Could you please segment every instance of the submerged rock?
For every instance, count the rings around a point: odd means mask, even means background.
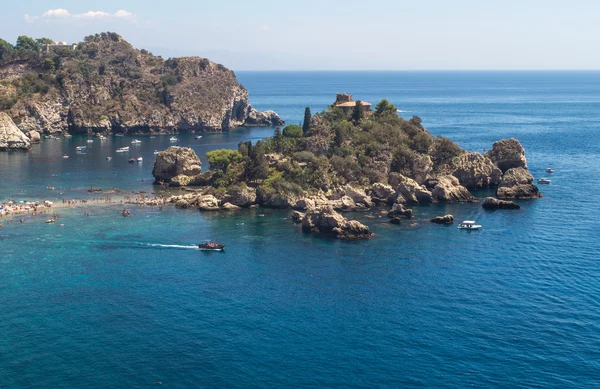
[[[484,201],[482,205],[483,209],[521,209],[520,205],[519,205],[512,201],[501,200],[491,197],[487,197]]]
[[[537,186],[533,184],[533,176],[527,170],[522,167],[512,168],[505,172],[496,193],[496,196],[501,199],[530,199],[542,197]]]
[[[10,117],[5,112],[0,112],[0,150],[23,150],[28,151],[31,147],[31,141],[14,123]]]
[[[389,223],[396,225],[400,225],[402,219],[398,217],[393,217],[395,218],[390,219]]]
[[[525,156],[525,150],[517,139],[511,138],[494,142],[492,149],[486,152],[485,156],[491,160],[503,173],[512,168],[522,168],[527,169],[527,162]]]
[[[451,224],[454,222],[454,218],[453,215],[448,214],[443,216],[438,216],[430,220],[432,223],[441,224]]]
[[[191,148],[181,147],[169,147],[168,149],[157,154],[152,173],[157,183],[163,182],[170,183],[173,178],[181,175],[190,177],[190,181],[179,176],[177,182],[178,187],[182,181],[190,182],[191,178],[201,173],[201,162],[198,156]]]
[[[306,213],[302,220],[302,227],[304,231],[321,232],[319,233],[331,234],[340,239],[363,239],[370,238],[373,234],[368,227],[355,220],[348,220],[334,210],[333,207],[325,205],[326,206],[320,206],[313,210]]]

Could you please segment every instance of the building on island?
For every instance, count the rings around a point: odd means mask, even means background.
[[[48,52],[52,49],[59,48],[63,48],[68,49],[73,51],[77,48],[77,44],[73,43],[74,44],[69,44],[66,42],[53,42],[55,43],[48,44],[44,44],[43,47],[43,51],[47,53]]]
[[[353,111],[356,106],[356,101],[354,101],[351,94],[339,93],[336,96],[336,101],[334,104],[335,107],[339,107],[346,111]],[[372,104],[364,101],[360,101],[361,108],[363,112],[370,112]]]

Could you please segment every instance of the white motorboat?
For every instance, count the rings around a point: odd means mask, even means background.
[[[111,162],[112,158],[111,156],[107,156],[106,158],[109,162],[110,160]]]
[[[551,180],[546,178],[541,178],[536,181],[540,184],[550,184],[551,182]]]
[[[143,159],[141,156],[138,156],[136,159],[137,162],[140,163],[144,160]]]
[[[77,146],[76,149],[76,151],[83,151],[87,149],[87,146]]]
[[[87,139],[87,143],[93,143],[93,139],[89,139],[88,141]]]
[[[474,224],[477,222],[466,220],[468,221],[464,221],[458,225],[458,229],[474,230],[482,228],[482,226],[480,225]]]
[[[200,135],[198,136],[196,136],[195,139],[200,139],[203,137]]]
[[[545,171],[548,173],[554,173],[554,170],[551,168],[547,168]]]
[[[141,140],[135,139],[130,143],[135,144],[140,144],[143,142],[139,141]]]
[[[172,142],[177,142],[178,140],[179,139],[175,137],[171,137],[169,140]]]
[[[127,147],[122,147],[116,150],[116,152],[127,152],[129,151],[129,147],[125,146]]]

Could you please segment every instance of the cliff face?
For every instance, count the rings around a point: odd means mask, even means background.
[[[0,112],[0,151],[13,150],[29,150],[31,147],[31,141],[18,128],[7,114]]]
[[[268,126],[284,124],[273,111],[257,112],[249,103],[247,90],[238,83],[234,73],[221,65],[199,57],[190,57],[165,60],[144,50],[138,51],[114,32],[89,37],[73,51],[65,50],[43,53],[37,58],[19,59],[3,65],[0,70],[0,104],[23,131],[87,133],[100,132],[179,132],[223,131],[244,125]]]

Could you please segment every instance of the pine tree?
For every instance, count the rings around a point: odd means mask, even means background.
[[[303,134],[306,136],[308,133],[310,129],[310,123],[312,115],[309,107],[306,107],[305,109],[303,125],[302,124]]]

